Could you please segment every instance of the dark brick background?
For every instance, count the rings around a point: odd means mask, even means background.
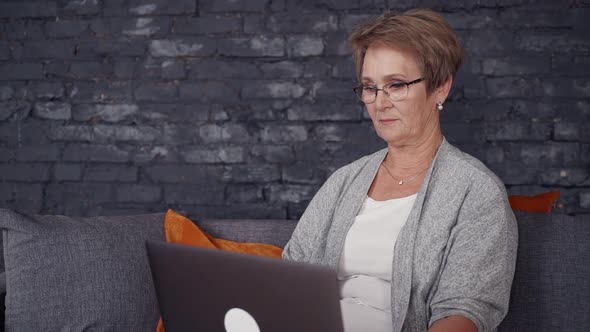
[[[97,0],[15,1],[1,0],[0,5],[0,205],[35,213],[63,213],[73,215],[103,215],[160,211],[172,207],[201,217],[258,218],[297,218],[326,177],[336,168],[384,146],[374,133],[366,112],[353,96],[354,70],[345,38],[356,24],[386,9],[400,10],[418,6],[442,10],[460,36],[468,55],[443,114],[444,132],[449,141],[482,160],[504,180],[511,193],[533,194],[557,188],[562,194],[558,211],[569,213],[590,213],[590,2],[557,0],[454,0],[450,1],[306,0]]]

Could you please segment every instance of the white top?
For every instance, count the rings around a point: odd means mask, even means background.
[[[394,249],[396,240],[409,215],[417,194],[406,197],[381,201],[377,201],[367,197],[347,234],[338,269],[338,277],[340,289],[342,315],[345,332],[363,331],[364,332],[391,331],[392,327],[391,310],[391,280]]]

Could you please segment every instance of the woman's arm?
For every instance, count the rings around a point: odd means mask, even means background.
[[[466,317],[459,315],[453,315],[438,320],[434,323],[428,331],[429,332],[478,332],[477,326],[475,324],[472,320]]]

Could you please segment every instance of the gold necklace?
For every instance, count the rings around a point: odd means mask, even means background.
[[[412,177],[407,179],[398,179],[392,175],[392,174],[388,168],[385,164],[386,163],[382,163],[382,164],[389,175],[396,181],[398,181],[398,185],[402,185],[405,183],[410,182],[416,179],[424,170],[421,171]]]

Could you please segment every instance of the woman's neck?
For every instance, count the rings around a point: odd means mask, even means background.
[[[388,168],[396,173],[398,177],[411,176],[429,168],[431,163],[443,140],[442,131],[436,130],[422,139],[418,139],[413,142],[396,145],[395,142],[388,144],[388,154],[384,162]]]

